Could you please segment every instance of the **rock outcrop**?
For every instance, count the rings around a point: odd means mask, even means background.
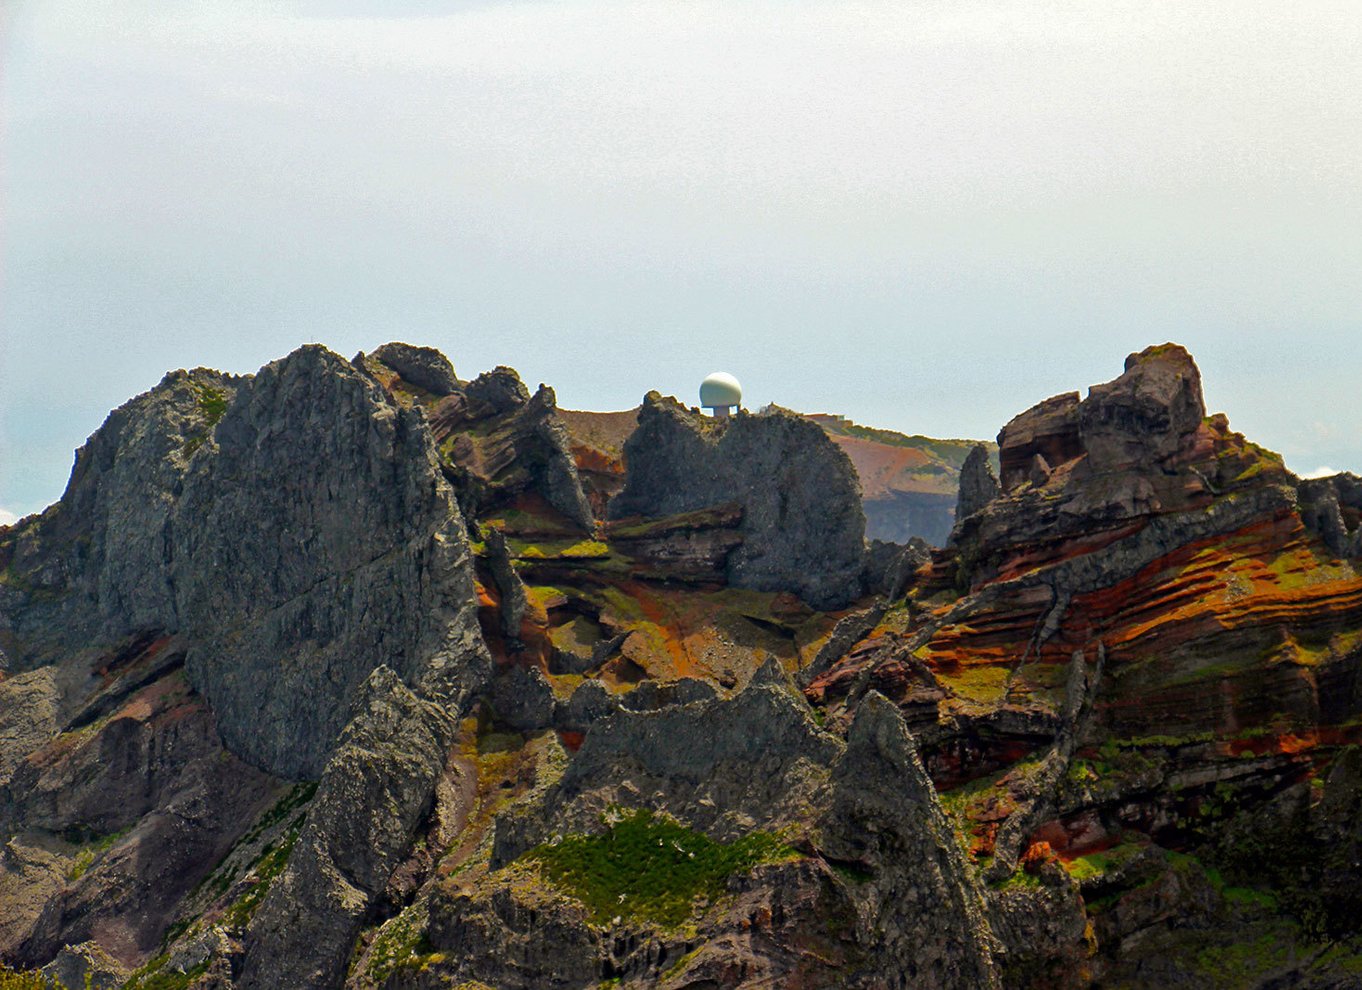
[[[438,389],[428,388],[436,358],[422,354],[422,363],[416,364],[400,346],[389,344],[370,355],[358,355],[355,363],[378,379],[400,405],[422,407],[431,425],[441,465],[456,491],[462,512],[469,518],[516,506],[529,493],[543,499],[559,517],[578,532],[589,533],[594,529],[594,515],[576,470],[567,429],[558,413],[553,389],[543,385],[532,395],[512,368],[499,367],[463,384],[453,378],[452,366]]]
[[[72,474],[61,500],[26,527],[10,531],[0,550],[0,563],[8,577],[0,586],[0,628],[4,628],[3,650],[17,670],[31,669],[77,650],[111,645],[136,632],[174,630],[180,622],[171,568],[174,521],[180,493],[188,475],[209,457],[204,447],[243,379],[199,369],[170,372],[157,387],[116,409],[78,452]]]
[[[440,961],[430,965],[444,980],[475,980],[498,986],[591,987],[606,975],[623,987],[745,986],[754,984],[864,987],[899,986],[912,973],[914,986],[976,988],[996,985],[981,897],[964,869],[961,854],[901,719],[891,704],[874,695],[865,703],[845,742],[820,730],[770,666],[733,700],[705,700],[645,713],[618,712],[594,726],[564,774],[540,799],[498,822],[490,872],[479,881],[434,893],[427,936]],[[593,835],[640,812],[669,820],[724,844],[779,830],[796,849],[731,884],[736,897],[692,910],[687,933],[633,917],[627,906],[604,928],[571,911],[553,907],[524,878],[535,849],[573,834]],[[841,938],[819,942],[811,934],[829,928],[845,927]]]
[[[962,465],[956,508],[955,519],[961,520],[970,516],[984,508],[1000,494],[1001,488],[989,462],[988,450],[981,443],[973,447]]]
[[[864,537],[864,516],[860,508],[859,483],[848,459],[813,422],[778,408],[758,415],[742,413],[727,421],[711,421],[656,393],[649,393],[639,413],[639,426],[624,448],[628,472],[624,489],[609,505],[614,520],[636,516],[651,519],[711,509],[730,503],[741,507],[741,544],[727,555],[726,571],[729,584],[744,588],[793,591],[816,608],[838,608],[859,596]]]
[[[236,395],[213,436],[214,456],[186,480],[177,515],[173,570],[182,631],[190,643],[186,674],[212,705],[229,748],[286,778],[316,778],[345,722],[354,693],[373,669],[383,664],[414,685],[435,653],[467,650],[476,637],[471,562],[461,516],[439,468],[429,430],[419,412],[393,403],[373,380],[328,350],[310,346],[264,368]]]
[[[461,387],[453,366],[448,358],[435,348],[416,346],[400,342],[391,342],[381,346],[374,351],[372,356],[395,371],[406,381],[436,396],[443,397],[453,393]]]
[[[975,585],[1127,536],[1154,518],[1204,510],[1218,500],[1242,491],[1256,497],[1273,488],[1283,501],[1293,501],[1292,480],[1280,458],[1230,431],[1225,416],[1205,416],[1199,373],[1189,354],[1179,346],[1165,343],[1128,357],[1124,374],[1111,382],[1093,387],[1081,402],[1076,392],[1050,398],[1013,418],[999,434],[1002,496],[959,522],[951,538],[962,562],[961,574]]]

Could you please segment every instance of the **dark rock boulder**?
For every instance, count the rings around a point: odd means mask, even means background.
[[[628,473],[625,487],[610,505],[610,516],[656,518],[736,504],[742,507],[741,544],[727,555],[727,580],[734,586],[770,591],[791,590],[817,608],[840,608],[860,594],[865,521],[860,502],[859,482],[848,458],[814,422],[778,408],[758,415],[742,413],[726,421],[711,421],[654,392],[647,395],[639,414],[639,426],[624,447]]]
[[[437,396],[445,396],[453,393],[460,387],[452,363],[436,348],[417,346],[400,342],[390,342],[373,351],[372,356],[390,367],[408,382]]]
[[[497,670],[492,680],[488,696],[495,722],[501,728],[519,732],[534,731],[549,727],[553,723],[558,704],[549,681],[538,667],[508,665]]]
[[[476,418],[509,413],[526,405],[530,399],[530,393],[514,369],[504,366],[499,366],[491,371],[483,373],[466,385],[463,391],[472,409],[472,415]]]
[[[567,699],[558,699],[555,709],[555,727],[567,731],[585,732],[595,722],[620,710],[621,706],[619,697],[611,693],[599,679],[586,679]]]
[[[962,465],[955,518],[961,520],[977,512],[999,496],[1001,489],[997,478],[993,472],[987,448],[980,443],[973,447]]]
[[[1092,387],[1086,400],[1078,407],[1079,432],[1093,470],[1113,470],[1162,464],[1186,450],[1206,415],[1199,371],[1187,350],[1176,344],[1162,344],[1127,357],[1124,374],[1110,382]]]

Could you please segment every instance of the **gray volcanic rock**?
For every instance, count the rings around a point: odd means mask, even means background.
[[[59,714],[60,692],[52,668],[40,669],[0,681],[0,788],[7,783],[11,774],[26,756],[38,749],[58,732],[60,727]]]
[[[970,452],[962,464],[955,519],[961,520],[977,512],[999,496],[1001,489],[991,467],[987,447],[978,443]]]
[[[913,986],[971,988],[996,986],[982,901],[901,717],[891,704],[873,693],[863,702],[846,742],[819,729],[778,668],[772,665],[732,700],[711,699],[646,713],[618,712],[595,724],[562,778],[535,804],[498,819],[492,866],[512,865],[476,889],[468,888],[432,908],[430,938],[452,967],[441,976],[503,986],[588,987],[610,972],[627,987],[743,986],[748,979],[776,985],[900,986],[911,973]],[[599,832],[611,808],[641,808],[669,815],[719,841],[733,841],[756,830],[778,830],[807,857],[765,867],[728,881],[736,902],[704,909],[688,923],[689,936],[635,926],[618,918],[605,930],[587,925],[581,911],[513,881],[515,860],[532,846],[569,832]],[[808,939],[829,925],[846,925],[842,938],[819,950]],[[863,885],[839,882],[828,864],[844,865],[869,877]]]
[[[677,401],[652,390],[646,395],[638,413],[638,427],[623,446],[627,472],[625,488],[610,502],[609,513],[612,520],[640,516],[652,518],[678,514],[708,508],[731,499],[731,484],[715,451],[720,423],[690,412]]]
[[[541,808],[522,816],[504,816],[498,822],[492,864],[502,866],[557,831],[599,831],[601,814],[613,803],[631,803],[626,796],[665,795],[664,809],[717,839],[728,841],[750,831],[754,822],[793,821],[816,804],[815,797],[826,783],[826,770],[841,751],[838,740],[819,730],[806,706],[786,690],[770,684],[748,688],[730,701],[712,700],[642,712],[620,711],[594,724],[561,781],[547,795]],[[825,768],[822,774],[810,772],[816,764]]]
[[[498,725],[514,731],[533,731],[549,727],[553,723],[558,704],[551,685],[539,667],[531,666],[506,666],[498,669],[491,683],[488,697]]]
[[[875,877],[875,897],[859,917],[860,937],[877,947],[879,977],[891,983],[913,973],[913,986],[986,988],[998,986],[991,955],[992,944],[981,895],[971,880],[968,866],[901,715],[893,703],[872,691],[861,704],[848,734],[846,750],[831,772],[837,788],[820,825],[819,847],[825,856],[869,868]],[[932,931],[931,939],[922,939],[922,931]]]
[[[233,752],[272,772],[295,778],[319,775],[358,685],[377,664],[387,664],[414,684],[430,656],[477,637],[471,563],[463,524],[421,413],[396,404],[370,376],[323,348],[310,345],[242,380],[203,371],[172,373],[155,389],[114,412],[80,452],[63,502],[12,538],[9,567],[23,579],[6,584],[0,604],[9,650],[19,668],[146,629],[179,632],[189,645],[185,672],[214,708],[222,738]]]
[[[793,413],[777,410],[761,416],[738,416],[717,444],[744,505],[743,544],[729,558],[729,581],[736,586],[768,591],[793,590],[815,608],[839,608],[859,596],[865,525],[858,479],[848,457],[816,425]]]
[[[1337,491],[1332,482],[1332,478],[1303,480],[1298,487],[1298,503],[1302,520],[1309,529],[1318,534],[1325,545],[1334,554],[1341,557],[1349,555],[1351,543],[1344,519]]]
[[[1362,524],[1358,523],[1362,515],[1362,480],[1348,472],[1328,477],[1301,481],[1297,489],[1299,510],[1302,520],[1309,529],[1319,535],[1330,552],[1344,558],[1362,556]]]
[[[498,593],[502,635],[512,647],[518,647],[522,621],[528,606],[528,599],[525,584],[514,569],[505,536],[500,529],[491,526],[486,533],[487,559],[490,572]]]
[[[443,704],[432,703],[406,687],[394,671],[380,666],[369,675],[350,721],[324,773],[285,871],[267,894],[248,931],[246,953],[238,986],[245,990],[271,990],[282,987],[333,987],[341,985],[350,951],[371,903],[383,890],[431,803],[464,698],[447,698]]]
[[[529,426],[528,441],[517,445],[517,458],[523,462],[534,478],[545,499],[584,532],[593,532],[595,523],[594,516],[578,476],[571,450],[571,441],[566,426],[557,413],[556,397],[552,388],[541,384],[521,413],[521,420]]]
[[[464,387],[464,394],[473,409],[473,415],[479,418],[489,415],[501,415],[515,410],[527,404],[530,399],[530,393],[514,369],[506,366],[499,366],[491,371],[482,373]],[[486,407],[478,410],[478,406]]]
[[[600,680],[593,678],[585,680],[567,699],[559,699],[555,709],[555,727],[570,731],[586,731],[594,722],[618,711],[622,707],[619,698],[610,692]]]
[[[727,421],[710,421],[653,391],[646,397],[639,414],[639,426],[624,447],[628,471],[625,487],[609,507],[613,519],[637,516],[656,518],[736,503],[742,506],[742,544],[727,556],[727,577],[731,585],[759,590],[795,592],[816,608],[841,608],[860,594],[865,521],[861,506],[859,482],[848,457],[818,426],[801,416],[777,408],[759,415],[741,413]]]
[[[371,670],[383,663],[414,684],[430,656],[477,635],[470,556],[461,517],[437,464],[429,432],[419,411],[398,407],[372,379],[326,349],[311,345],[267,366],[241,390],[217,427],[215,458],[186,479],[176,522],[173,571],[182,630],[190,643],[186,669],[191,682],[210,700],[229,748],[274,773],[299,779],[318,775],[345,720],[351,697]]]
[[[452,363],[436,348],[417,346],[401,342],[389,342],[376,349],[371,355],[390,367],[407,381],[437,396],[450,395],[460,387]]]
[[[211,456],[212,430],[243,379],[199,369],[170,372],[156,387],[116,409],[77,452],[75,465],[61,502],[7,535],[12,579],[0,586],[0,627],[9,629],[5,649],[18,669],[31,669],[75,650],[118,641],[133,631],[175,629],[179,620],[169,565],[172,552],[172,530],[178,495],[190,470]]]

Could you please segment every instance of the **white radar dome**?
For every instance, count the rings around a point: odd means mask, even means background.
[[[707,408],[719,408],[740,405],[742,396],[741,385],[734,376],[718,371],[705,378],[700,387],[700,406]]]

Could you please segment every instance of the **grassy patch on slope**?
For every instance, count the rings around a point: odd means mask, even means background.
[[[597,924],[608,924],[615,916],[638,918],[673,927],[679,925],[690,915],[696,898],[715,899],[723,893],[726,879],[763,863],[785,860],[798,855],[773,834],[755,831],[731,843],[720,843],[669,818],[643,810],[619,813],[608,819],[608,831],[592,835],[576,834],[529,851],[525,858],[538,864],[543,875],[553,884],[584,903]]]

